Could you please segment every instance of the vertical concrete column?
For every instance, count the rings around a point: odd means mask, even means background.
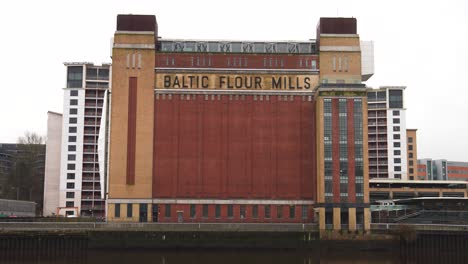
[[[149,203],[151,204],[148,204],[147,215],[147,220],[148,222],[152,222],[153,220],[152,216],[153,204]]]
[[[350,208],[348,209],[348,213],[349,221],[348,219],[349,225],[349,227],[348,227],[350,231],[355,231],[356,229],[356,208]]]
[[[325,218],[325,208],[319,208],[319,230],[324,230],[326,229]]]
[[[341,209],[339,208],[333,208],[333,229],[336,230],[341,230]]]
[[[370,208],[364,208],[364,229],[365,231],[369,231],[370,229],[371,216],[370,212]]]
[[[134,222],[139,222],[139,203],[134,203],[132,207],[132,217],[131,221]]]
[[[115,204],[110,204],[109,202],[107,210],[107,221],[114,221],[115,215]]]
[[[118,220],[123,221],[128,221],[127,216],[127,205],[128,204],[125,203],[121,204],[120,213],[120,219]],[[116,218],[115,220],[117,220]]]

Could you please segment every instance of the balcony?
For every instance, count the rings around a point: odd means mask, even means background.
[[[85,123],[84,121],[85,126],[96,126],[100,125],[100,122],[97,121],[85,120]]]
[[[85,117],[101,117],[102,115],[102,111],[93,111],[89,110],[91,111],[85,111]]]
[[[83,177],[82,180],[83,182],[87,181],[85,182],[93,182],[100,181],[100,178],[98,177]]]
[[[97,153],[97,149],[96,148],[92,148],[87,147],[83,148],[83,152],[86,153],[93,153],[91,154]]]
[[[83,166],[83,172],[89,172],[87,173],[92,172],[99,172],[99,168],[98,166],[92,167]]]
[[[105,209],[104,205],[82,205],[81,208],[81,210],[94,210],[92,211],[99,210],[103,210]]]
[[[97,195],[82,195],[81,199],[84,200],[100,200],[102,199],[101,196]]]
[[[85,129],[84,131],[84,135],[87,135],[94,136],[98,135],[98,131],[93,129]]]
[[[94,107],[101,108],[103,107],[103,103],[102,102],[98,103],[94,102],[86,102],[85,105],[87,107]]]
[[[98,184],[94,185],[95,186],[91,185],[83,185],[82,188],[83,191],[99,191],[100,189],[100,185]]]

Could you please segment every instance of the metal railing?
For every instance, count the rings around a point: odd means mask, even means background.
[[[372,224],[371,225],[371,230],[399,230],[404,227],[408,227],[414,230],[419,231],[459,231],[468,232],[468,225],[460,225],[438,224],[410,224],[388,223],[374,223]]]
[[[91,230],[129,231],[204,231],[211,232],[215,231],[230,232],[318,232],[318,225],[311,223],[306,224],[268,223],[129,223],[109,222],[105,223],[101,222],[17,222],[0,222],[0,229],[7,230],[51,230],[55,231],[60,230],[64,231],[69,230],[80,230],[84,231]]]

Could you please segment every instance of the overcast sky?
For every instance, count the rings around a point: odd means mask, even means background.
[[[1,82],[0,107],[0,143],[13,142],[26,131],[34,131],[46,136],[47,111],[63,112],[63,93],[66,77],[63,62],[86,61],[97,63],[110,62],[110,39],[116,29],[116,14],[154,14],[157,18],[160,36],[167,38],[274,40],[300,40],[315,39],[315,28],[319,18],[333,16],[356,17],[361,40],[373,40],[375,47],[375,75],[366,83],[370,86],[397,85],[407,86],[405,93],[407,113],[407,128],[418,128],[418,158],[430,157],[461,161],[468,161],[468,82],[466,78],[468,71],[468,1],[410,1],[406,0],[378,1],[311,1],[257,1],[251,0],[219,1],[199,0],[195,1],[173,0],[91,1],[87,0],[73,1],[17,1],[2,2],[2,13],[0,17]]]

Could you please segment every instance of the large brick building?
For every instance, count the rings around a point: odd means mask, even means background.
[[[119,15],[113,44],[110,104],[108,191],[107,202],[107,221],[210,222],[318,222],[321,229],[330,228],[368,229],[370,218],[368,194],[367,103],[366,87],[362,82],[372,74],[362,70],[361,44],[357,30],[357,21],[353,18],[321,18],[317,27],[317,39],[305,41],[221,41],[162,39],[158,37],[157,25],[155,16]]]

